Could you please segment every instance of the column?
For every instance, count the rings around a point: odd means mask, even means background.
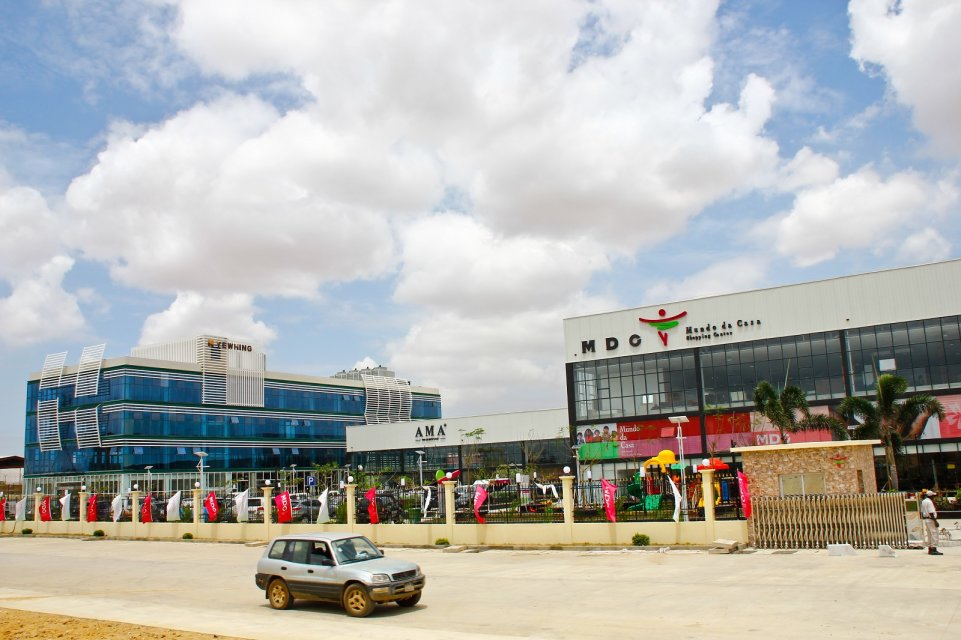
[[[140,507],[139,502],[140,498],[140,494],[139,490],[133,490],[130,492],[131,510],[131,519],[132,523],[136,524],[140,522]]]
[[[715,532],[715,499],[713,481],[714,473],[714,469],[702,469],[698,472],[701,474],[702,490],[704,505],[705,526],[707,539],[705,542],[710,543],[716,539]]]
[[[345,486],[346,492],[347,525],[353,530],[356,524],[356,484],[348,484]]]
[[[193,523],[195,526],[195,534],[196,536],[197,527],[200,523],[201,507],[201,488],[194,488],[192,491],[192,515]]]
[[[40,523],[40,506],[45,496],[42,491],[36,492],[34,515],[34,523]]]
[[[266,537],[270,540],[270,529],[272,522],[273,507],[272,496],[272,487],[268,485],[263,488],[263,500],[264,522],[266,533]]]
[[[451,544],[455,544],[454,527],[456,521],[455,506],[455,493],[456,481],[443,481],[445,517],[447,537]]]
[[[87,507],[88,495],[87,491],[83,490],[78,494],[79,498],[79,519],[81,526],[81,530],[87,523]]]
[[[562,484],[562,502],[564,517],[564,524],[567,529],[568,543],[573,543],[574,506],[573,487],[574,476],[565,475],[560,477]]]

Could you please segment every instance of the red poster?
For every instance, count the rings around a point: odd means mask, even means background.
[[[0,501],[0,521],[5,521],[6,519],[5,511],[7,499],[3,497]]]
[[[285,491],[274,497],[274,501],[278,512],[278,523],[284,523],[292,521],[292,512],[289,492]]]
[[[45,522],[49,522],[51,520],[50,497],[48,496],[44,496],[40,503],[39,508],[40,517],[41,521]]]
[[[678,447],[677,432],[678,427],[667,418],[660,418],[638,421],[617,423],[617,438],[620,458],[647,458],[656,456],[660,451],[668,449],[676,451]],[[700,434],[701,426],[700,419],[696,416],[689,416],[689,421],[681,424],[683,446],[687,454],[700,453],[702,448]]]
[[[616,505],[615,503],[617,487],[615,484],[609,482],[605,479],[601,479],[602,486],[604,506],[606,514],[607,520],[616,523]]]
[[[376,495],[376,487],[372,487],[365,495],[365,497],[368,501],[368,511],[371,525],[379,523],[379,516],[377,508]]]
[[[488,496],[487,490],[483,485],[479,484],[475,486],[474,512],[477,521],[482,524],[486,523],[486,521],[480,514],[480,508],[486,500]]]
[[[204,500],[204,506],[207,516],[207,522],[215,522],[219,512],[219,507],[215,493],[211,491]]]
[[[750,518],[752,513],[752,509],[751,505],[748,478],[740,470],[737,473],[741,504],[743,513],[745,518]]]
[[[97,515],[96,494],[93,494],[88,497],[87,508],[87,522],[97,522]]]
[[[151,506],[152,498],[149,492],[145,497],[143,503],[141,507],[140,517],[140,521],[144,523],[152,523],[152,511]]]

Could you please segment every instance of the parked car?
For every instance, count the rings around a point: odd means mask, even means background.
[[[397,496],[392,491],[377,491],[376,496],[377,511],[380,522],[387,523],[402,523],[405,521],[403,508]],[[355,516],[358,523],[365,524],[370,522],[369,501],[366,497],[358,496],[356,504],[356,509]]]
[[[297,598],[313,599],[339,602],[350,617],[364,617],[373,612],[376,604],[394,602],[403,607],[413,607],[420,601],[426,579],[418,565],[404,560],[388,558],[366,537],[348,533],[327,532],[284,536],[274,539],[267,547],[257,566],[255,580],[257,586],[265,591],[265,597],[273,609],[288,609]]]

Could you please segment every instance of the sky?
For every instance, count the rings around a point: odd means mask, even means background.
[[[46,0],[5,3],[0,13],[0,455],[22,453],[26,380],[48,353],[68,351],[67,364],[77,363],[83,346],[106,343],[106,358],[127,355],[134,346],[206,333],[254,342],[267,351],[268,370],[324,376],[357,366],[384,364],[415,384],[440,388],[445,417],[565,407],[563,318],[957,258],[961,239],[961,4],[952,0],[742,0],[532,0],[528,2],[243,0]]]

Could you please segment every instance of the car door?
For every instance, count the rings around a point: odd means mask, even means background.
[[[312,583],[315,597],[327,600],[340,601],[341,589],[343,580],[340,576],[329,547],[325,541],[313,541],[309,557],[308,575]]]
[[[284,555],[284,559],[280,566],[280,571],[287,584],[290,591],[295,597],[308,598],[316,597],[317,582],[314,578],[314,568],[309,565],[310,552],[312,548],[312,542],[307,540],[289,540]]]

